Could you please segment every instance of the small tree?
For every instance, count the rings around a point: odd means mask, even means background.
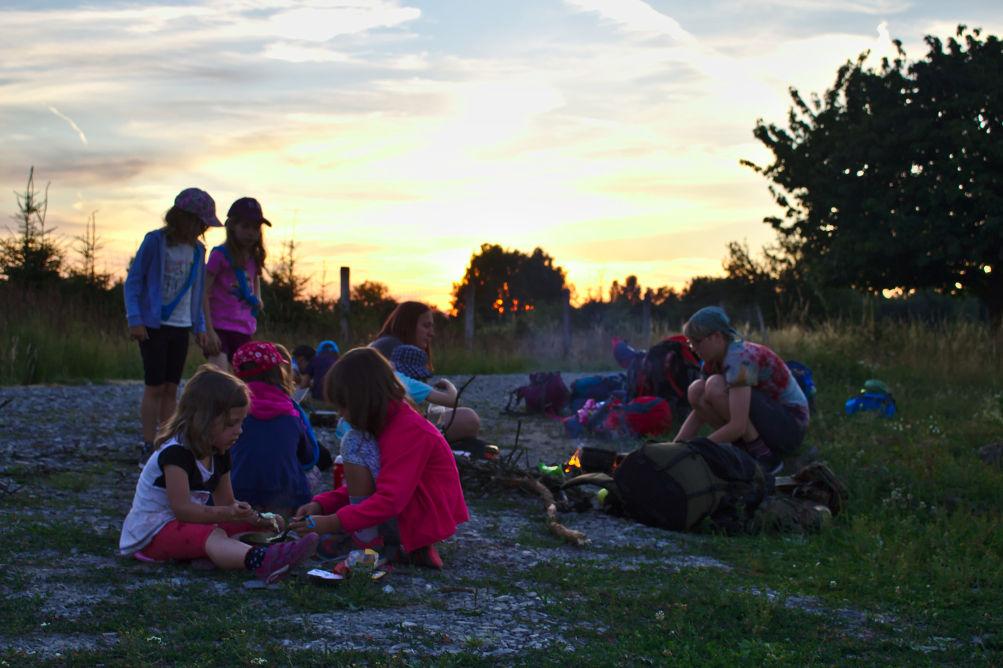
[[[89,215],[84,234],[75,236],[75,244],[73,248],[79,257],[79,265],[71,270],[71,275],[81,278],[86,285],[106,289],[111,277],[106,273],[98,273],[96,269],[97,251],[102,248],[103,244],[96,232],[96,210]]]
[[[33,168],[31,166],[24,194],[15,192],[19,212],[11,217],[17,222],[17,229],[7,238],[0,241],[0,271],[9,281],[19,283],[25,286],[37,286],[59,278],[63,260],[62,252],[53,237],[54,230],[46,229],[48,182],[42,194],[35,190]]]

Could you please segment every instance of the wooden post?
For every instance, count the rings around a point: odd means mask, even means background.
[[[464,330],[465,344],[468,350],[473,348],[474,332],[475,310],[475,285],[469,284],[466,289],[465,293],[464,308]]]
[[[562,290],[562,345],[563,355],[566,359],[569,356],[571,348],[571,333],[570,310],[570,290],[566,288]]]
[[[649,289],[645,292],[642,304],[642,336],[646,347],[651,345],[652,327],[652,291]]]
[[[350,268],[346,266],[340,267],[340,297],[339,302],[341,333],[342,340],[341,345],[341,349],[347,349],[350,341],[350,331],[348,318],[350,307]]]

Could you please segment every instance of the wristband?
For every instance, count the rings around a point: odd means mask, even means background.
[[[316,528],[316,522],[312,516],[313,515],[307,515],[305,519],[307,528],[312,529]]]

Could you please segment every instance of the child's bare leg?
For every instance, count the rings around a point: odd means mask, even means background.
[[[209,356],[207,361],[211,364],[224,371],[230,372],[231,368],[225,353],[221,352],[214,355]]]
[[[711,413],[717,416],[717,422],[713,423],[715,428],[727,423],[730,419],[729,388],[721,375],[716,375],[708,379],[705,394],[705,401],[709,406]],[[751,442],[757,439],[759,434],[751,420],[748,420],[746,429],[742,435],[742,439],[747,442]]]
[[[159,409],[159,424],[166,424],[175,411],[177,403],[177,397],[178,385],[173,383],[165,383],[161,386],[162,390]]]
[[[361,503],[375,492],[375,483],[371,471],[365,466],[358,464],[344,463],[344,469],[346,485],[352,505]],[[359,545],[369,545],[379,542],[379,526],[374,526],[355,531],[352,535]]]
[[[150,386],[145,386],[141,402],[140,413],[142,428],[142,435],[144,442],[153,443],[156,433],[160,416],[164,385]]]
[[[450,419],[454,411],[448,410],[443,413],[439,420],[439,425],[444,426],[448,424],[449,426],[445,433],[445,437],[450,441],[477,436],[480,430],[480,419],[477,413],[469,408],[463,407],[455,410],[455,414],[450,425]]]
[[[245,569],[245,558],[251,546],[229,537],[223,529],[215,528],[205,542],[205,550],[209,558],[217,567],[227,570]]]

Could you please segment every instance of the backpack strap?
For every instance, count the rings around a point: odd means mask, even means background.
[[[214,247],[214,250],[219,250],[233,270],[237,281],[237,287],[234,292],[237,297],[247,303],[251,308],[252,315],[257,319],[260,309],[260,301],[250,288],[247,274],[244,268],[237,266],[234,262],[230,253],[225,244]]]
[[[306,435],[308,440],[311,444],[313,449],[313,454],[311,460],[308,464],[301,464],[302,470],[305,472],[316,466],[320,456],[320,446],[313,429],[308,415],[305,410],[298,402],[293,399],[292,401],[293,405],[299,413],[300,418],[305,428]]]
[[[161,312],[161,323],[165,322],[169,320],[175,309],[185,295],[192,287],[198,267],[199,253],[198,245],[194,243],[192,262],[188,276],[185,283],[181,289],[171,302],[162,305]]]

